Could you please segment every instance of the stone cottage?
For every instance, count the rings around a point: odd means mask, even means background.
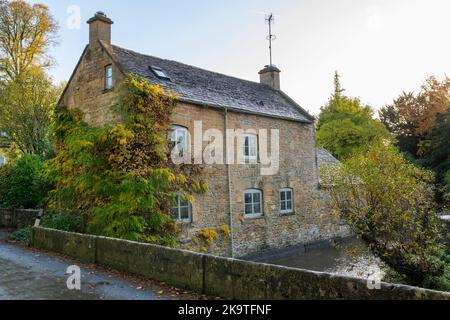
[[[111,30],[113,21],[100,11],[89,20],[89,43],[84,50],[61,98],[61,102],[69,108],[78,108],[85,113],[85,121],[93,125],[100,125],[116,119],[110,108],[117,96],[117,88],[128,72],[145,77],[151,83],[160,85],[177,94],[179,102],[173,116],[173,133],[177,139],[194,143],[186,138],[194,135],[194,122],[202,122],[203,131],[214,128],[224,132],[228,129],[256,130],[256,133],[246,134],[237,149],[241,148],[245,160],[257,160],[242,164],[221,164],[205,165],[204,178],[208,182],[209,192],[196,196],[192,204],[179,199],[173,209],[174,217],[184,226],[180,241],[184,247],[189,248],[193,245],[191,240],[203,230],[218,229],[226,225],[231,232],[228,240],[211,248],[211,252],[226,256],[241,257],[252,253],[335,237],[342,233],[342,228],[336,218],[324,217],[322,210],[317,206],[318,176],[314,123],[314,118],[280,89],[280,70],[274,66],[267,66],[259,72],[260,83],[248,81],[198,68],[177,62],[142,54],[111,44]],[[258,151],[258,129],[279,129],[279,170],[273,175],[261,175]]]

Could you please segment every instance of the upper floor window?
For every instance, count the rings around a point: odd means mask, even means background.
[[[191,204],[188,198],[185,199],[180,193],[176,197],[175,204],[171,211],[173,218],[179,221],[184,222],[191,222]]]
[[[2,155],[0,155],[0,166],[2,166],[6,164],[6,157]]]
[[[112,89],[113,87],[113,72],[112,65],[109,65],[105,67],[105,89],[108,90]]]
[[[187,129],[187,128],[179,126],[172,126],[171,133],[171,138],[170,136],[171,141],[175,143],[174,150],[175,150],[180,153],[181,157],[186,152],[188,152],[189,148],[189,133]]]
[[[257,161],[258,155],[258,153],[257,136],[253,134],[245,134],[244,137],[244,160],[249,161]]]
[[[280,212],[283,214],[288,214],[293,213],[293,190],[290,188],[285,188],[280,190]]]
[[[246,217],[259,217],[263,215],[262,198],[262,192],[261,190],[253,189],[249,189],[244,192],[245,216]]]

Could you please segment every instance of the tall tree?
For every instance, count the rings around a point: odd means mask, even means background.
[[[12,1],[0,0],[0,80],[14,80],[20,77],[24,73],[35,68],[44,68],[52,65],[52,60],[47,53],[50,46],[56,42],[57,24],[46,6],[42,4],[36,4],[32,5],[22,0],[14,0]]]
[[[446,112],[436,114],[436,123],[433,129],[428,134],[425,139],[421,142],[420,153],[423,158],[422,163],[427,167],[433,170],[436,174],[436,183],[438,187],[437,195],[439,202],[442,202],[444,194],[450,190],[446,190],[447,186],[447,176],[450,171],[450,103],[449,108]]]
[[[419,124],[414,119],[418,119],[418,115],[414,114],[419,109],[417,100],[414,94],[403,92],[391,105],[387,105],[380,109],[379,114],[380,119],[387,129],[396,136],[398,147],[403,151],[414,157],[418,154],[418,148],[421,137],[417,132]]]
[[[342,88],[340,81],[340,76],[337,70],[335,72],[334,81],[334,85],[335,89],[334,92],[334,96],[335,98],[339,98],[342,97],[342,93],[346,90]]]
[[[62,86],[55,87],[52,82],[43,71],[37,69],[12,81],[7,82],[2,91],[0,98],[0,125],[1,131],[5,132],[14,149],[15,147],[22,154],[36,154],[46,158],[51,151],[51,143],[49,135],[49,126],[51,122],[54,107],[61,92]]]
[[[407,93],[403,93],[391,104],[381,108],[379,115],[381,120],[391,132],[396,135],[399,148],[404,152],[408,152],[414,157],[419,158],[420,144],[434,127],[436,122],[436,115],[447,110],[450,99],[450,78],[446,77],[442,82],[433,77],[429,77],[422,86],[421,90],[417,95],[411,92]]]
[[[327,104],[321,108],[321,112],[317,124],[317,140],[318,144],[332,152],[338,159],[343,160],[349,157],[358,149],[376,141],[385,140],[390,140],[391,136],[385,127],[377,120],[373,118],[374,111],[370,106],[362,104],[359,98],[351,98],[343,95],[344,90],[341,86],[338,73],[336,71],[334,80],[335,86],[334,93]]]

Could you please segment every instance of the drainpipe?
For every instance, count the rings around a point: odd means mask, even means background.
[[[232,198],[232,184],[231,180],[232,172],[231,165],[229,159],[228,147],[227,140],[228,118],[228,110],[229,109],[225,108],[224,118],[225,124],[225,137],[224,141],[225,141],[226,164],[227,168],[228,190],[229,215],[230,230],[231,244],[231,257],[234,258],[234,241],[233,237],[234,231],[233,221]]]

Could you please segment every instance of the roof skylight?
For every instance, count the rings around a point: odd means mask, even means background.
[[[151,70],[155,73],[155,75],[159,78],[167,80],[171,80],[170,79],[166,74],[162,68],[155,66],[150,66]]]

